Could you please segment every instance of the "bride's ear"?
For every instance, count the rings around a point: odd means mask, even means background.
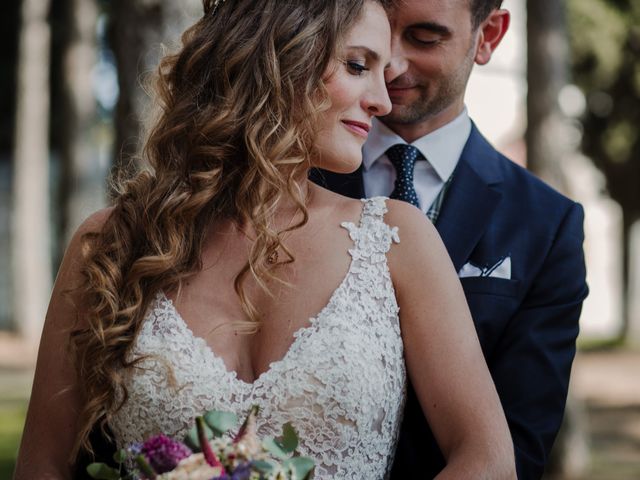
[[[493,53],[503,38],[507,31],[510,24],[510,15],[509,11],[502,9],[498,9],[491,12],[489,16],[482,22],[478,28],[478,32],[479,38],[475,58],[475,62],[479,65],[484,65],[489,62]]]

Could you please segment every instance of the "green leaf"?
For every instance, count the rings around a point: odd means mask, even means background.
[[[216,437],[221,436],[228,431],[235,428],[238,422],[237,416],[231,412],[215,411],[210,411],[205,414],[204,417],[207,426],[211,428]]]
[[[198,434],[197,427],[194,425],[189,431],[184,440],[184,441],[191,450],[195,452],[201,452],[199,437],[198,439]],[[214,432],[205,424],[205,430],[208,440],[211,440],[214,436]]]
[[[297,434],[291,423],[288,422],[283,425],[283,430],[282,437],[277,439],[281,447],[285,452],[292,453],[295,451],[298,446],[298,439]]]
[[[262,460],[258,460],[251,462],[253,468],[261,473],[266,474],[270,474],[276,471],[277,466],[273,462]]]
[[[262,447],[275,457],[285,460],[289,457],[289,453],[283,449],[278,441],[272,438],[266,438],[263,442]]]
[[[100,480],[120,480],[120,474],[118,470],[114,469],[103,463],[92,463],[86,467],[86,471],[92,478]]]
[[[124,463],[127,457],[127,455],[126,450],[122,449],[121,449],[117,451],[116,451],[113,456],[113,460],[118,464],[120,464]]]
[[[139,454],[135,459],[138,466],[146,478],[155,479],[157,474],[156,473],[143,454]]]
[[[312,458],[299,456],[297,457],[293,457],[287,460],[283,464],[283,469],[291,471],[291,480],[303,480],[308,479],[315,466],[315,463]]]
[[[263,445],[264,448],[275,457],[285,460],[295,451],[299,443],[296,431],[290,423],[285,423],[283,426],[283,431],[282,436],[275,439],[273,438],[268,438],[264,440]]]

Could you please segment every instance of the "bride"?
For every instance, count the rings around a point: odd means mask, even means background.
[[[310,183],[306,177],[311,166],[342,173],[357,170],[372,117],[390,112],[383,71],[390,60],[390,28],[382,0],[204,0],[205,16],[184,35],[182,51],[162,60],[157,91],[163,109],[148,137],[145,153],[149,166],[124,184],[112,207],[90,216],[72,239],[57,277],[42,337],[33,389],[15,479],[71,479],[71,465],[78,453],[89,448],[89,434],[94,425],[109,426],[119,447],[161,432],[181,438],[199,413],[213,409],[245,412],[252,403],[260,405],[259,433],[269,435],[290,420],[301,435],[300,453],[316,459],[316,479],[382,479],[388,474],[395,448],[408,374],[448,463],[441,479],[515,478],[513,452],[506,422],[484,360],[456,274],[433,227],[420,211],[410,205],[380,198],[362,201],[344,198]]]

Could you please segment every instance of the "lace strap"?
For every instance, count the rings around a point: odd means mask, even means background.
[[[388,210],[386,204],[386,197],[374,197],[367,199],[362,199],[363,207],[359,225],[357,226],[352,222],[342,222],[341,226],[348,230],[351,239],[354,241],[355,249],[349,251],[353,257],[357,251],[360,257],[370,257],[373,253],[378,253],[386,254],[390,248],[392,242],[399,243],[398,227],[391,227],[384,222],[384,216]]]
[[[369,217],[378,221],[384,223],[384,216],[388,211],[386,203],[387,197],[378,196],[366,199],[360,199],[364,203],[363,208],[361,222],[366,220]]]

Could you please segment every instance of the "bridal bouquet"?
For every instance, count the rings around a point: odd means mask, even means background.
[[[86,469],[92,478],[102,480],[307,480],[312,478],[314,462],[311,458],[297,455],[298,437],[293,427],[288,423],[283,426],[282,437],[268,438],[261,442],[257,435],[256,419],[260,408],[254,405],[237,433],[231,435],[237,424],[237,416],[228,412],[212,411],[196,418],[194,426],[182,443],[161,434],[150,438],[142,444],[135,444],[114,454],[114,461],[119,465],[115,469],[103,463],[92,463]],[[124,472],[124,464],[135,466],[128,472]]]

